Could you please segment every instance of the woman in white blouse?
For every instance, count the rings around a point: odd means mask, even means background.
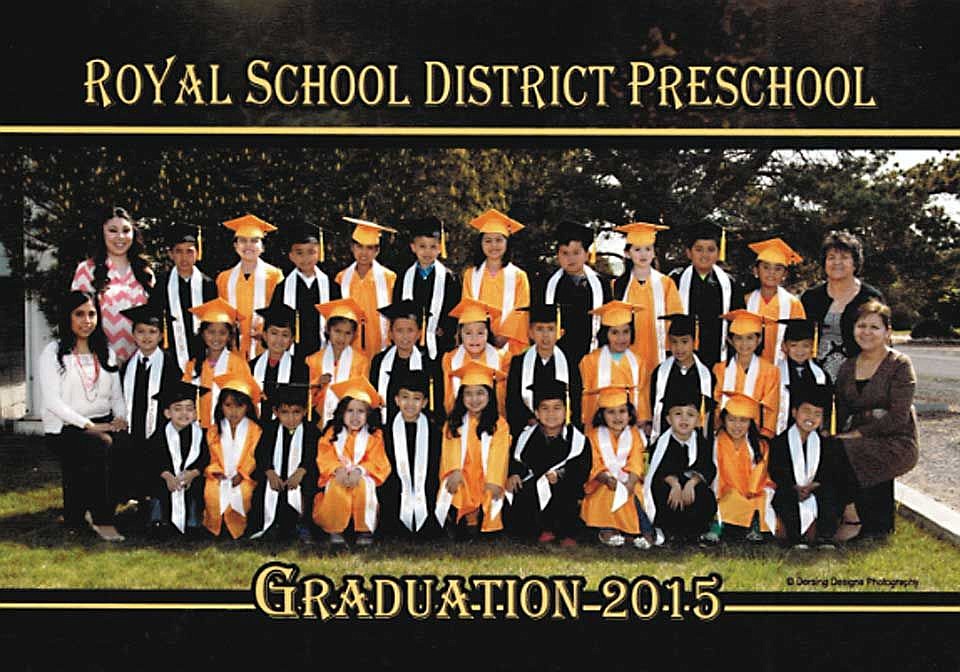
[[[48,344],[41,355],[38,368],[41,383],[43,424],[48,444],[61,460],[65,526],[76,530],[86,521],[101,538],[108,541],[121,541],[125,538],[118,533],[114,524],[115,501],[112,496],[110,479],[114,438],[113,433],[126,430],[125,408],[114,354],[109,348],[99,320],[99,313],[95,295],[73,290],[66,298],[58,327],[58,339]]]

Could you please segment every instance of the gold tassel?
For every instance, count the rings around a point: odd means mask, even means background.
[[[837,431],[837,415],[836,404],[835,399],[831,401],[831,409],[830,432],[830,436],[836,435]]]
[[[561,314],[560,305],[559,302],[556,306],[556,338],[559,339],[561,330]]]
[[[421,347],[425,347],[426,343],[425,334],[426,336],[427,322],[427,310],[426,306],[423,306],[422,311],[422,322],[421,333],[419,343]]]
[[[312,387],[308,382],[307,389],[307,420],[308,422],[312,421],[312,410],[313,406],[312,401]]]
[[[163,331],[162,335],[163,341],[163,349],[168,351],[169,347],[168,333],[167,320],[167,312],[164,308],[162,315],[162,321]]]
[[[429,383],[429,408],[432,413],[434,410],[434,379],[431,375],[428,379]]]
[[[819,333],[819,324],[815,322],[814,324],[813,337],[813,348],[812,359],[816,360],[818,357]]]
[[[445,230],[443,223],[441,221],[440,240],[440,255],[441,259],[446,259],[447,257],[446,237]]]
[[[298,308],[295,312],[295,333],[294,337],[295,343],[300,343],[300,323],[299,312]]]
[[[726,231],[724,227],[722,229],[719,252],[718,258],[720,262],[726,262]]]
[[[597,258],[596,241],[594,240],[591,244],[589,250],[589,263],[592,267],[596,265]]]
[[[319,263],[324,263],[325,259],[324,242],[324,231],[321,227],[319,230]]]
[[[572,416],[571,413],[571,403],[570,398],[569,387],[566,391],[566,416],[565,421],[567,425],[570,425]]]
[[[198,225],[197,244],[197,259],[198,261],[202,260],[202,226]]]
[[[699,319],[698,315],[695,319],[694,344],[694,350],[699,352],[699,338],[700,328]]]
[[[706,425],[706,414],[705,397],[701,396],[700,411],[699,410],[700,418],[700,424],[701,428],[705,431]]]

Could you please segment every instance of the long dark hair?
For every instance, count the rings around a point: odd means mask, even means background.
[[[627,403],[627,407],[629,415],[629,419],[628,426],[636,426],[638,422],[638,417],[636,409],[632,402],[628,398]],[[598,407],[592,419],[591,423],[593,427],[598,428],[605,425],[603,415],[604,408]]]
[[[73,311],[88,302],[93,304],[97,313],[97,323],[95,328],[88,339],[88,345],[91,351],[97,358],[101,367],[108,372],[118,371],[118,367],[109,365],[109,349],[107,340],[102,328],[100,307],[96,296],[93,292],[71,291],[66,296],[62,304],[62,310],[57,327],[58,346],[57,351],[57,360],[62,374],[65,370],[63,357],[74,349],[77,340],[71,325]]]
[[[750,425],[746,437],[749,446],[752,452],[753,460],[754,464],[759,464],[763,457],[760,440],[761,440],[761,435],[755,420],[750,417]],[[729,433],[726,427],[726,419],[728,415],[727,409],[722,409],[720,416],[720,422],[725,432]]]
[[[222,409],[224,400],[229,397],[233,399],[236,403],[245,405],[245,416],[258,425],[260,424],[252,399],[244,393],[233,389],[225,389],[220,392],[217,404],[214,410],[214,418],[215,422],[214,426],[219,434],[220,425],[224,418],[224,414]]]
[[[601,347],[605,345],[609,345],[609,337],[608,335],[610,327],[609,326],[601,325],[597,334],[598,345]],[[636,331],[634,318],[632,316],[629,324],[630,330],[630,345],[634,344],[636,337]]]
[[[330,420],[326,423],[321,434],[326,435],[327,431],[332,429],[332,439],[335,440],[346,427],[344,419],[348,404],[355,398],[347,396],[339,401]],[[366,424],[367,428],[369,434],[374,434],[381,429],[381,414],[368,405]]]
[[[498,407],[495,389],[489,386],[482,386],[487,390],[489,397],[487,405],[480,414],[476,431],[477,438],[482,438],[482,434],[486,432],[492,436],[495,430],[499,417]],[[456,438],[460,436],[459,429],[463,422],[463,418],[468,412],[463,401],[464,385],[460,385],[454,406],[448,417],[448,432],[450,436]]]
[[[103,224],[113,218],[121,218],[130,223],[133,229],[133,240],[127,256],[135,277],[145,291],[149,294],[155,279],[148,260],[145,255],[145,247],[141,231],[126,210],[120,207],[113,207],[97,228],[96,239],[90,257],[94,263],[93,288],[98,294],[104,291],[109,281],[106,263],[107,255]]]
[[[195,351],[197,355],[195,363],[195,374],[200,376],[200,368],[208,355],[208,349],[203,339],[203,333],[206,328],[215,323],[207,321],[202,321],[199,330],[195,337],[197,346]],[[239,347],[237,330],[234,324],[226,323],[221,323],[226,325],[230,333],[227,344],[226,349],[236,351]]]
[[[472,264],[474,268],[478,268],[485,262],[486,258],[482,248],[482,240],[485,233],[479,233],[475,238],[472,251]],[[506,236],[506,248],[501,260],[502,266],[505,266],[512,261],[512,247],[510,243],[510,236]],[[479,288],[475,288],[475,292],[479,295]]]

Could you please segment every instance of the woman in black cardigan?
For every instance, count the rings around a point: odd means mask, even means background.
[[[857,237],[845,231],[831,231],[824,239],[821,255],[827,281],[804,292],[801,298],[807,318],[817,322],[819,345],[815,357],[835,380],[844,360],[855,356],[861,351],[854,338],[854,324],[858,308],[872,298],[884,301],[880,291],[856,278],[863,266],[863,245]]]

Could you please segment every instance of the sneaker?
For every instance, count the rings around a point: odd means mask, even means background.
[[[809,550],[809,545],[805,543],[801,542],[800,543],[794,544],[793,549],[796,550]]]
[[[545,529],[539,536],[537,541],[541,544],[547,544],[554,541],[556,538],[555,534],[551,531]]]
[[[829,539],[822,539],[817,541],[817,548],[820,550],[836,550],[836,545]]]
[[[648,539],[641,535],[633,538],[633,546],[640,550],[647,550],[652,549],[653,545]]]
[[[356,546],[371,546],[374,542],[374,537],[372,533],[366,532],[362,532],[357,534],[356,541]]]
[[[330,543],[335,546],[346,546],[346,541],[343,535],[339,533],[329,533],[329,539]]]
[[[578,542],[574,538],[570,537],[564,537],[560,542],[561,548],[575,548],[578,546]]]
[[[665,543],[666,539],[665,535],[661,528],[657,527],[655,530],[655,534],[653,544],[655,546],[661,546]]]
[[[758,530],[750,529],[745,536],[745,539],[750,542],[754,542],[755,543],[763,541],[763,535]]]
[[[618,532],[615,532],[611,530],[604,530],[599,533],[598,538],[601,543],[607,546],[614,547],[622,547],[626,542],[624,535]]]
[[[711,545],[715,545],[719,543],[720,539],[720,535],[716,531],[711,529],[711,530],[707,532],[700,535],[698,539],[701,543]]]

